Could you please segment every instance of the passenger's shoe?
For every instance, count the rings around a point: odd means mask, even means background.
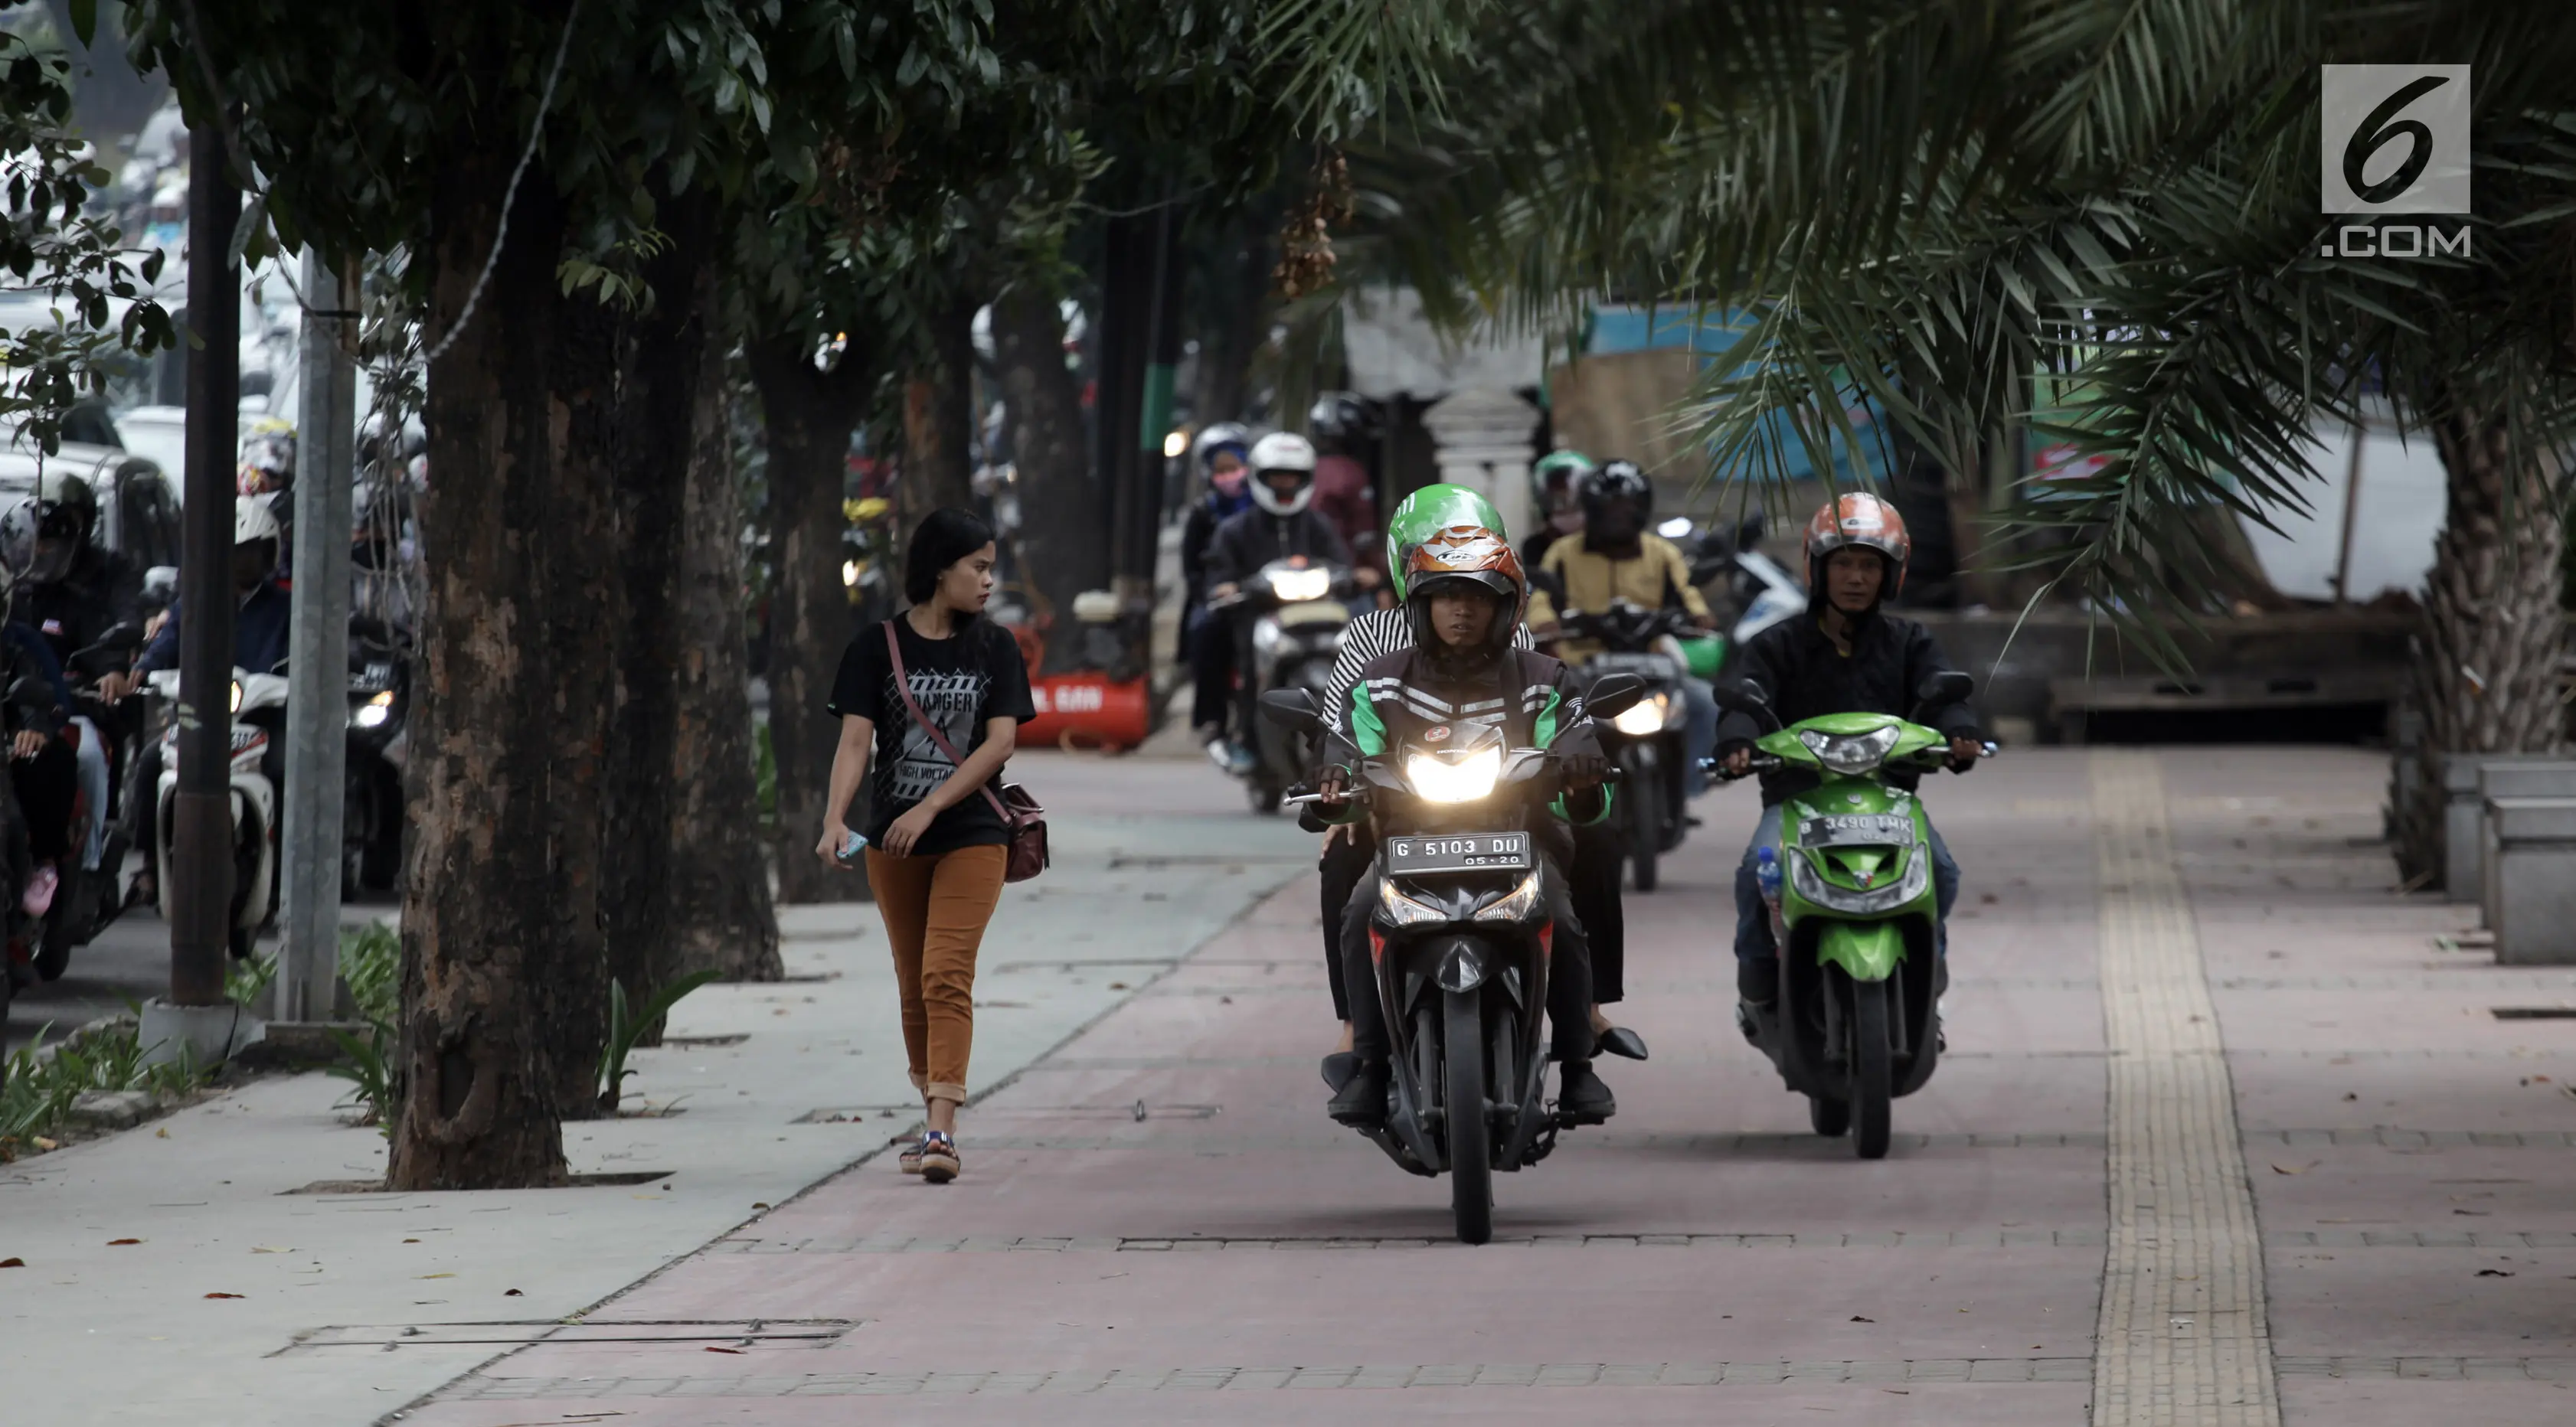
[[[1338,1093],[1360,1070],[1359,1058],[1352,1052],[1335,1052],[1322,1058],[1320,1069],[1321,1075],[1328,1088]]]
[[[1237,743],[1227,745],[1226,751],[1228,771],[1237,776],[1248,776],[1257,770],[1258,764],[1253,750],[1247,745]]]
[[[933,1131],[925,1133],[919,1147],[921,1176],[927,1184],[945,1184],[956,1178],[961,1169],[961,1161],[951,1136]]]
[[[1561,1063],[1558,1108],[1560,1118],[1569,1124],[1602,1124],[1616,1113],[1616,1101],[1609,1088],[1592,1069],[1590,1061],[1569,1061]]]
[[[1597,1053],[1605,1053],[1643,1062],[1648,1059],[1647,1045],[1633,1029],[1615,1026],[1597,1036]]]
[[[1358,1063],[1350,1077],[1335,1093],[1328,1104],[1328,1114],[1335,1122],[1358,1128],[1373,1127],[1384,1123],[1388,1090],[1388,1067],[1381,1063]]]
[[[901,1173],[908,1175],[917,1175],[921,1173],[923,1141],[917,1139],[903,1147],[898,1156],[898,1166]]]

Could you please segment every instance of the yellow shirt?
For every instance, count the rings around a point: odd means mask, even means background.
[[[1540,565],[1563,583],[1567,608],[1590,612],[1605,611],[1616,598],[1650,609],[1665,607],[1668,591],[1676,591],[1683,610],[1699,619],[1711,613],[1702,595],[1690,582],[1688,565],[1677,546],[1657,534],[1642,534],[1637,557],[1617,559],[1587,549],[1581,535],[1568,536],[1552,543]],[[1536,627],[1559,619],[1556,604],[1545,589],[1534,589],[1527,621]],[[1587,656],[1599,647],[1595,641],[1567,639],[1562,651],[1569,660]]]

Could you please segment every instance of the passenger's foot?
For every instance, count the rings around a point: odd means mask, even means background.
[[[123,900],[123,906],[128,909],[157,903],[157,875],[149,870],[137,873],[130,881]]]
[[[961,1161],[952,1137],[937,1131],[925,1132],[919,1147],[921,1176],[927,1184],[945,1184],[957,1177],[961,1169]]]
[[[1247,776],[1255,771],[1258,765],[1256,757],[1249,746],[1241,744],[1228,744],[1226,752],[1228,770],[1238,776]]]
[[[1384,1123],[1388,1086],[1388,1070],[1383,1062],[1358,1064],[1349,1080],[1337,1090],[1328,1105],[1328,1115],[1338,1123],[1363,1129]]]
[[[43,862],[34,868],[22,893],[22,910],[29,918],[42,918],[48,913],[59,885],[59,874],[52,862]]]
[[[1568,1061],[1561,1064],[1558,1109],[1561,1118],[1572,1124],[1599,1124],[1616,1114],[1616,1103],[1611,1091],[1593,1070],[1589,1061]]]
[[[1641,1062],[1648,1059],[1647,1045],[1639,1034],[1628,1028],[1613,1026],[1597,1033],[1596,1043],[1597,1051]]]
[[[1345,1086],[1358,1074],[1360,1067],[1356,1055],[1346,1050],[1339,1051],[1322,1058],[1320,1069],[1321,1075],[1328,1088],[1338,1093]]]
[[[924,1140],[915,1140],[904,1147],[900,1152],[898,1158],[898,1166],[901,1173],[908,1175],[919,1175],[921,1171]]]

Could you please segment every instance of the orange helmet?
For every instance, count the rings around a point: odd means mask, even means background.
[[[1837,549],[1856,546],[1872,549],[1882,555],[1890,566],[1886,594],[1900,592],[1910,552],[1910,537],[1902,516],[1891,503],[1868,493],[1851,493],[1837,497],[1819,510],[1808,524],[1804,542],[1810,589],[1821,589],[1824,561]]]

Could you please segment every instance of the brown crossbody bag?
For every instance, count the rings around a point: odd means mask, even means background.
[[[1049,864],[1048,836],[1043,809],[1021,784],[1005,782],[997,796],[989,785],[978,790],[999,816],[1008,834],[1005,882],[1021,882],[1038,876]],[[912,718],[950,760],[953,776],[966,761],[926,716],[909,690],[908,676],[900,653],[898,636],[890,618],[884,626],[895,683]]]

